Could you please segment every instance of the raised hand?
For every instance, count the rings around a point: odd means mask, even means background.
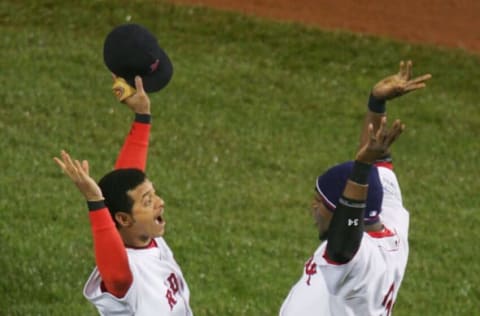
[[[374,86],[372,91],[372,95],[376,98],[382,100],[389,100],[415,90],[423,88],[426,86],[426,82],[432,77],[431,74],[425,74],[421,76],[411,79],[412,75],[412,63],[410,60],[406,62],[402,61],[400,63],[399,71],[397,74],[389,76],[383,79]]]
[[[368,129],[368,138],[363,146],[359,150],[356,155],[356,160],[366,163],[372,164],[377,160],[382,158],[389,153],[390,146],[395,142],[399,135],[403,132],[405,125],[399,120],[395,121],[390,129],[387,129],[386,124],[386,117],[381,118],[380,126],[375,134],[373,124],[369,124]]]
[[[135,76],[135,89],[128,85],[123,79],[112,74],[112,76],[114,83],[112,88],[117,99],[125,104],[136,113],[143,114],[150,114],[150,100],[147,94],[144,89],[142,80],[140,76]]]
[[[63,171],[73,182],[77,187],[87,201],[99,201],[104,199],[100,188],[96,182],[89,176],[89,168],[88,161],[84,160],[81,162],[78,160],[72,160],[70,156],[66,151],[62,150],[61,153],[61,159],[56,157],[53,158]]]

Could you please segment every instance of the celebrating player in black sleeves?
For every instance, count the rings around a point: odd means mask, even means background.
[[[394,172],[390,151],[390,147],[404,129],[404,125],[397,119],[388,130],[386,120],[386,101],[418,89],[425,88],[425,82],[432,77],[429,73],[411,80],[413,63],[401,61],[399,72],[380,81],[373,88],[370,96],[359,148],[354,161],[350,161],[333,166],[317,178],[313,206],[313,215],[320,234],[321,244],[304,266],[304,272],[301,278],[291,289],[280,310],[280,316],[335,315],[390,316],[404,275],[408,257],[408,241],[409,213],[403,206],[400,188]]]

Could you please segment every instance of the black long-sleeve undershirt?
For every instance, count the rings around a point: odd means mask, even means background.
[[[338,202],[329,227],[327,247],[327,255],[330,260],[340,264],[349,262],[356,253],[360,245],[363,236],[364,228],[364,216],[367,196],[360,200],[355,200],[342,195]],[[368,176],[371,168],[371,164],[366,164],[356,161],[354,165],[350,180],[355,183],[349,185],[360,185],[365,186],[368,181]]]

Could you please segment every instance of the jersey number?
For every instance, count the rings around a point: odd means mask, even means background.
[[[394,288],[394,283],[392,283],[389,289],[382,302],[382,306],[384,306],[386,311],[386,316],[389,316],[391,313],[392,308],[394,304],[393,300]]]
[[[305,271],[306,275],[308,275],[307,281],[307,285],[310,286],[310,284],[311,276],[317,273],[317,266],[315,262],[313,261],[313,257],[311,257],[307,262],[305,265]]]

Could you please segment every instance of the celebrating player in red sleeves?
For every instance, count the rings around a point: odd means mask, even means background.
[[[386,129],[386,119],[385,106],[386,101],[409,92],[425,87],[425,82],[431,78],[430,73],[411,80],[412,70],[412,62],[400,62],[400,72],[386,78],[375,85],[371,93],[364,125],[361,136],[360,148],[356,155],[355,160],[335,165],[317,178],[313,206],[313,213],[322,242],[311,258],[305,264],[303,276],[294,286],[285,300],[280,311],[280,316],[339,315],[371,315],[386,316],[390,315],[404,275],[408,257],[408,241],[409,213],[403,206],[400,188],[394,172],[390,151],[390,146],[402,132],[404,127],[397,119],[390,129]]]
[[[189,303],[189,289],[179,266],[175,260],[172,252],[163,238],[165,225],[164,212],[165,202],[158,196],[152,183],[145,174],[151,122],[150,101],[143,87],[142,78],[135,77],[136,93],[124,101],[135,113],[135,119],[118,157],[113,171],[107,174],[97,183],[90,177],[88,161],[73,160],[66,151],[61,151],[61,157],[54,159],[87,200],[94,244],[96,267],[85,285],[84,292],[85,297],[96,306],[101,315],[173,315],[191,316],[192,312]]]

